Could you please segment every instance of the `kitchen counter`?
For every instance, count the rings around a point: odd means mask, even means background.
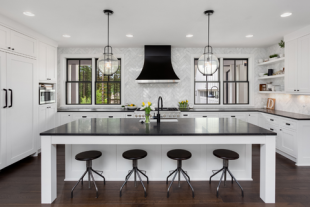
[[[80,119],[41,133],[40,135],[61,136],[87,136],[85,135],[94,136],[134,136],[189,136],[187,135],[196,136],[237,136],[259,135],[257,136],[269,135],[276,136],[276,133],[270,131],[243,121],[238,119],[222,118],[212,118],[208,119],[202,118],[194,118],[180,119],[176,122],[162,122],[159,124],[152,122],[150,124],[140,123],[138,119],[114,118],[115,119],[97,118],[93,118],[91,119]]]
[[[42,165],[41,176],[41,203],[52,203],[57,197],[57,167],[56,144],[66,144],[65,159],[65,181],[77,181],[85,170],[85,163],[75,160],[75,154],[90,150],[99,150],[104,155],[93,162],[93,169],[102,170],[107,181],[123,181],[125,176],[132,167],[132,161],[122,158],[122,153],[131,149],[143,149],[149,154],[143,159],[139,160],[139,168],[145,170],[151,181],[165,181],[169,171],[176,168],[177,162],[167,157],[167,151],[174,149],[184,149],[192,152],[192,157],[182,163],[184,170],[191,176],[191,181],[208,182],[209,177],[213,174],[212,170],[222,168],[222,160],[213,155],[213,149],[229,149],[235,151],[240,155],[239,159],[229,162],[230,168],[237,180],[252,181],[252,144],[260,144],[260,198],[267,203],[275,203],[275,163],[276,133],[264,129],[238,119],[224,118],[198,118],[178,119],[178,122],[166,122],[145,124],[139,122],[139,119],[116,118],[83,118],[41,133],[41,161]],[[220,174],[214,176],[214,180],[219,180]],[[103,181],[97,176],[94,177],[97,182]],[[228,180],[232,179],[228,174]]]
[[[57,112],[133,112],[137,109],[129,110],[131,109],[124,109],[120,107],[121,108],[59,108],[58,107]]]
[[[298,120],[310,120],[310,115],[307,115],[289,112],[278,110],[265,109],[257,108],[252,108],[238,109],[232,108],[212,109],[214,108],[207,109],[199,108],[195,108],[193,109],[178,109],[182,112],[260,112],[269,114],[283,117]]]

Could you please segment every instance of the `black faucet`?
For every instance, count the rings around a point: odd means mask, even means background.
[[[157,123],[160,123],[160,118],[159,107],[159,103],[161,99],[161,109],[163,109],[163,100],[161,96],[159,96],[158,101],[158,106],[157,104],[158,108],[157,121]]]

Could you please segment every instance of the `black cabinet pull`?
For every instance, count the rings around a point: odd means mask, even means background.
[[[279,130],[282,131],[282,129]]]
[[[274,119],[270,119],[270,121],[274,121]]]
[[[299,91],[298,89],[297,91]]]
[[[113,118],[113,116],[109,116],[109,118]]]
[[[82,118],[87,118],[87,116],[82,116]]]
[[[51,78],[47,78],[47,80],[51,80]]]
[[[11,47],[8,47],[8,49],[11,49]]]
[[[14,48],[11,49],[14,50]]]
[[[11,91],[11,105],[9,107],[10,109],[13,105],[13,90],[11,89],[8,90]]]
[[[286,125],[290,126],[289,122],[288,124],[287,122]]]
[[[295,89],[294,91],[296,91]]]
[[[234,118],[236,116],[230,116]]]
[[[188,116],[188,114],[183,114],[183,116]]]
[[[202,117],[206,117],[208,116],[204,116]]]
[[[2,108],[7,108],[7,89],[2,89],[6,92],[5,97],[5,106]]]
[[[130,117],[133,115],[126,115]]]
[[[270,128],[271,131],[274,131],[274,129]]]

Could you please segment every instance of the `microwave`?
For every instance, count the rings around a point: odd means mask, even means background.
[[[41,87],[40,86],[39,95],[39,103],[40,105],[45,104],[55,103],[56,101],[56,97],[55,99],[56,93],[54,89],[48,89]]]

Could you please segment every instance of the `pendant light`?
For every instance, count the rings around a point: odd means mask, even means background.
[[[212,10],[208,10],[203,13],[208,16],[208,44],[204,49],[204,53],[198,60],[198,70],[205,76],[211,76],[217,71],[219,67],[219,63],[218,58],[214,55],[213,54],[212,48],[209,44],[209,38],[210,16],[215,12]],[[207,52],[206,50],[207,47]]]
[[[110,76],[114,74],[118,69],[119,68],[119,64],[118,59],[114,56],[113,55],[112,48],[109,44],[109,16],[113,14],[113,11],[109,10],[103,10],[104,14],[108,15],[108,37],[107,35],[108,44],[109,45],[105,46],[103,55],[98,59],[97,66],[100,71],[106,76]]]

